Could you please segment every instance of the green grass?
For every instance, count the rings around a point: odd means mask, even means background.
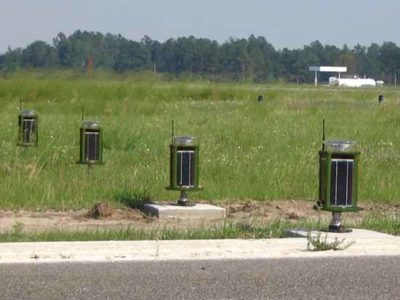
[[[239,238],[244,239],[279,238],[285,236],[285,230],[296,228],[307,228],[311,230],[320,230],[328,228],[328,223],[308,220],[302,220],[295,223],[283,220],[279,220],[273,221],[267,224],[261,224],[255,220],[250,220],[246,222],[227,222],[222,225],[186,230],[160,229],[139,229],[131,228],[115,230],[89,230],[69,231],[55,230],[43,232],[30,233],[24,231],[22,224],[16,224],[12,230],[8,232],[0,233],[0,242],[28,242],[51,241],[90,241],[113,240],[176,240],[199,239],[235,239]],[[354,228],[361,228],[379,231],[390,234],[396,235],[400,235],[400,216],[390,216],[388,217],[368,217],[360,223],[355,225]]]
[[[205,191],[191,193],[189,197],[212,202],[249,199],[265,200],[274,199],[297,199],[316,200],[318,191],[318,152],[320,148],[322,119],[327,119],[327,138],[339,138],[357,140],[361,152],[359,182],[359,201],[394,203],[400,200],[400,177],[398,172],[400,164],[400,90],[390,88],[368,89],[338,89],[323,87],[284,85],[269,85],[176,81],[168,81],[159,76],[147,75],[115,76],[100,74],[90,80],[80,73],[58,72],[54,73],[18,73],[0,77],[0,192],[0,207],[12,209],[64,209],[87,208],[100,201],[110,201],[115,207],[144,199],[163,200],[177,199],[179,193],[164,190],[168,183],[170,128],[172,119],[176,123],[176,134],[198,136],[200,148],[200,181]],[[88,119],[99,119],[104,129],[104,148],[105,166],[96,166],[89,176],[85,167],[77,164],[79,131],[82,106]],[[35,109],[39,114],[39,148],[23,149],[16,147],[18,102],[23,101],[24,107]],[[385,94],[385,103],[379,107],[377,98],[380,93]],[[261,93],[266,100],[259,104],[256,97]]]
[[[361,228],[383,232],[394,235],[400,235],[400,216],[398,215],[393,214],[385,217],[379,217],[371,216],[364,219],[361,222],[358,226]]]
[[[132,228],[115,230],[95,230],[73,231],[52,231],[32,233],[24,232],[22,225],[16,224],[12,230],[4,233],[0,233],[0,242],[28,242],[51,241],[85,241],[108,240],[172,240],[203,239],[229,239],[242,238],[247,239],[274,238],[283,237],[285,229],[294,228],[294,224],[287,221],[276,220],[268,224],[259,224],[255,221],[241,222],[237,223],[233,222],[228,222],[222,225],[216,225],[209,227],[183,230],[171,229],[153,229],[149,230]],[[302,226],[308,228],[315,228],[319,229],[322,225],[314,222],[302,221],[295,226]]]

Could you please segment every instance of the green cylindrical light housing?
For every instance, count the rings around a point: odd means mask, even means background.
[[[349,212],[353,212],[361,210],[357,206],[358,182],[358,165],[360,153],[357,150],[357,145],[355,141],[341,140],[327,140],[323,142],[322,151],[319,151],[319,199],[323,209],[334,213]]]
[[[18,136],[18,140],[17,145],[27,147],[34,146],[38,146],[38,114],[33,110],[29,109],[25,109],[20,112],[18,119],[18,130],[19,128]]]
[[[199,146],[195,142],[195,138],[190,136],[177,136],[172,138],[172,142],[170,145],[170,183],[167,189],[172,190],[177,190],[181,191],[181,196],[177,203],[180,205],[192,205],[189,201],[187,191],[196,191],[204,189],[199,184]]]
[[[194,137],[186,136],[173,137],[170,147],[170,184],[168,189],[175,190],[197,190],[201,189],[199,182],[199,146],[194,143],[195,139]]]
[[[86,121],[82,121],[80,129],[80,157],[78,163],[91,165],[94,164],[103,164],[102,141],[102,129],[98,121],[84,120]]]

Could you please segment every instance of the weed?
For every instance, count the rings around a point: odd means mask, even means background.
[[[307,234],[307,251],[321,251],[334,250],[334,251],[347,249],[349,247],[355,243],[355,241],[352,241],[346,244],[343,244],[346,238],[340,239],[336,237],[335,237],[334,241],[330,242],[327,241],[327,235],[326,233],[323,237],[321,232],[318,232],[314,235],[313,236],[310,231]]]

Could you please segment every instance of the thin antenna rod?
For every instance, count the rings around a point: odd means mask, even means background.
[[[323,126],[322,139],[322,143],[323,141],[322,146],[322,150],[325,150],[325,142],[324,144],[325,140],[325,119],[323,119]]]
[[[174,120],[172,120],[172,133],[171,138],[173,142],[174,134]]]

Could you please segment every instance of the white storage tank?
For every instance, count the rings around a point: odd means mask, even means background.
[[[353,78],[338,78],[332,77],[330,78],[329,79],[329,84],[334,86],[345,87],[374,87],[377,85],[375,80],[370,78],[357,78],[359,77]]]

